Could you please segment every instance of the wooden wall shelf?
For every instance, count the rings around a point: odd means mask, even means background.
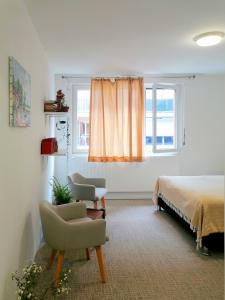
[[[40,154],[43,156],[66,156],[67,154],[67,150],[60,150],[60,151],[52,153],[53,154]]]

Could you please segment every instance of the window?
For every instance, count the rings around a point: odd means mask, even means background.
[[[160,152],[174,152],[178,151],[181,131],[181,126],[177,127],[181,122],[181,105],[179,97],[179,90],[177,86],[173,85],[153,85],[145,87],[145,131],[144,146],[146,154]],[[73,152],[87,152],[89,143],[89,121],[90,99],[90,85],[76,86],[73,87]]]
[[[177,87],[173,85],[154,85],[151,87],[146,87],[145,92],[145,148],[147,153],[152,152],[173,152],[178,150],[178,132],[177,128],[178,114],[178,106]]]
[[[73,126],[74,124],[73,131],[73,152],[79,152],[86,151],[88,150],[89,140],[89,126],[90,94],[90,87],[88,86],[74,86],[73,91]]]

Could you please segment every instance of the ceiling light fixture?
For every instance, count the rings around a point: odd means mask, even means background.
[[[220,43],[225,34],[223,32],[215,31],[213,32],[208,32],[198,35],[195,38],[194,36],[194,40],[197,44],[198,45],[203,47],[212,46],[217,44]]]

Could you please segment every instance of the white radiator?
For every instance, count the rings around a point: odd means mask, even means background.
[[[87,177],[102,177],[106,178],[106,182],[109,193],[119,193],[118,195],[124,192],[124,198],[126,193],[140,193],[145,194],[144,198],[145,198],[154,190],[154,187],[157,177],[161,175],[179,175],[178,160],[176,156],[166,157],[151,157],[142,162],[122,163],[89,163],[86,156],[80,156],[68,159],[68,165],[66,168],[66,158],[62,157],[57,157],[55,160],[55,174],[61,181],[66,180],[68,174],[78,172]]]

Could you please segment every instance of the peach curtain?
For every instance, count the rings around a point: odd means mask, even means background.
[[[124,79],[93,79],[91,83],[90,124],[90,137],[88,161],[97,162],[119,162],[142,161],[143,155],[143,147],[142,143],[143,135],[144,111],[144,87],[143,78],[133,79],[135,78],[128,78]]]

